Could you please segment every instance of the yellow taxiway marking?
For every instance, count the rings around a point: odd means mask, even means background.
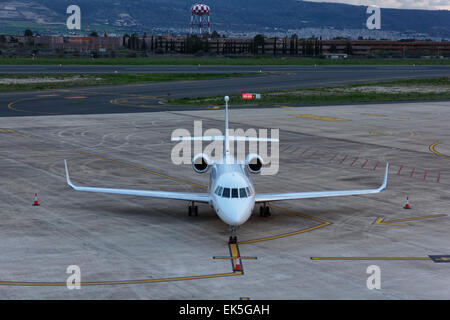
[[[442,143],[438,141],[429,146],[429,150],[435,154],[436,155],[441,157],[450,158],[450,156],[448,155],[443,154],[437,151],[436,148],[437,144],[438,145]]]
[[[72,96],[68,97],[63,97],[66,99],[85,99],[88,97],[84,96]]]
[[[382,260],[389,261],[411,261],[415,260],[424,261],[428,261],[433,260],[429,257],[311,257],[311,260],[322,260],[343,261],[347,260],[351,261],[358,260],[377,260],[384,261]]]
[[[242,241],[238,241],[238,244],[245,244],[254,243],[271,240],[283,238],[300,234],[315,230],[327,226],[332,223],[318,218],[306,215],[298,212],[292,211],[271,205],[268,206],[272,208],[288,214],[294,215],[312,220],[320,223],[319,225],[312,227],[291,232],[261,238],[249,240]]]
[[[291,116],[302,118],[312,119],[316,120],[320,120],[332,122],[340,122],[349,121],[348,119],[338,118],[323,116],[314,115],[310,114],[291,114]]]
[[[17,135],[23,137],[29,137],[27,136],[22,134],[15,131],[16,130],[8,129],[0,129],[0,133],[13,133],[11,134]]]
[[[110,104],[112,104],[123,107],[147,108],[158,108],[162,106],[160,105],[146,105],[139,102],[134,103],[130,100],[135,99],[150,99],[155,100],[164,104],[168,102],[165,99],[154,96],[135,95],[131,95],[131,96],[124,98],[120,98],[112,99],[110,100]]]
[[[37,98],[52,97],[60,96],[57,94],[44,94],[42,95],[36,95]]]
[[[237,258],[239,254],[239,250],[237,244],[233,243],[229,244],[230,253],[230,257],[232,260],[233,266],[233,270],[237,270],[236,269]]]
[[[237,257],[239,252],[238,249],[237,244],[231,243],[233,244],[229,244],[230,251],[231,255],[232,258],[236,258]]]
[[[227,260],[236,258],[234,257],[228,257],[216,256],[212,258],[215,259],[222,260],[220,259]],[[240,257],[240,259],[247,260],[257,260],[257,257]]]
[[[361,115],[364,115],[374,117],[385,117],[388,116],[384,114],[370,113],[361,113]]]
[[[294,108],[296,107],[288,106],[280,106],[280,108],[289,109]]]
[[[187,184],[203,189],[208,189],[205,186],[194,183],[184,180],[173,177],[163,174],[150,170],[134,166],[133,165],[122,162],[115,160],[109,159],[102,156],[97,155],[85,152],[79,152],[82,154],[90,157],[97,158],[103,160],[122,166],[128,167],[139,171],[144,172],[155,175],[174,181],[182,183]]]
[[[211,107],[207,107],[206,109],[210,109],[217,110],[221,107],[219,106],[209,106]]]
[[[376,225],[394,225],[398,226],[403,225],[401,226],[405,226],[408,224],[400,224],[398,223],[405,222],[420,220],[429,219],[445,216],[447,215],[445,214],[437,214],[435,215],[423,216],[419,217],[409,218],[399,219],[387,221],[384,221],[384,218],[381,217],[377,218],[375,222],[373,223]]]
[[[13,107],[16,103],[24,101],[33,100],[37,99],[35,98],[22,98],[24,99],[20,99],[10,102],[8,105],[8,109],[18,112],[23,112],[36,114],[40,114],[51,115],[55,113],[40,112],[34,111],[32,111],[20,109]]]
[[[100,285],[114,285],[137,284],[143,284],[163,282],[182,281],[187,280],[204,279],[213,278],[228,277],[233,276],[242,275],[242,271],[234,271],[236,272],[217,274],[205,275],[191,276],[179,277],[167,278],[153,279],[133,280],[103,281],[81,282],[80,284],[81,286]],[[67,282],[24,282],[4,281],[0,281],[0,285],[23,286],[67,286]]]

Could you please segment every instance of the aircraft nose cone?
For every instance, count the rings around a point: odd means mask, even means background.
[[[237,226],[241,225],[247,221],[250,216],[252,212],[253,207],[249,200],[245,200],[239,199],[241,200],[230,199],[226,205],[222,209],[219,213],[219,217],[227,224],[233,226]]]

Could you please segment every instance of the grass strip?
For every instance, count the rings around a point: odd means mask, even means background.
[[[250,73],[160,73],[119,73],[117,74],[0,74],[0,91],[34,90],[62,88],[86,86],[111,85],[115,85],[150,82],[178,81],[201,80],[222,78],[237,77],[254,74]],[[19,81],[16,83],[11,83],[15,80]]]
[[[231,95],[230,97],[232,102],[237,105],[258,105],[262,106],[281,105],[303,105],[326,104],[335,104],[369,102],[410,101],[445,100],[450,100],[450,77],[441,77],[443,78],[400,80],[385,82],[379,82],[341,86],[310,89],[301,89],[292,91],[281,91],[262,93],[262,98],[259,100],[243,100],[240,95]],[[223,96],[187,98],[171,100],[169,104],[178,105],[197,105],[206,106],[223,104]]]

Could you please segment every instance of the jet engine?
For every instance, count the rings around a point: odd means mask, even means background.
[[[200,173],[204,173],[208,171],[209,167],[211,162],[207,155],[206,155],[202,153],[195,156],[192,161],[192,165],[195,172]]]
[[[251,173],[256,174],[260,173],[262,170],[263,165],[263,161],[261,157],[259,155],[255,154],[249,154],[246,158],[246,163],[245,163],[248,169]]]

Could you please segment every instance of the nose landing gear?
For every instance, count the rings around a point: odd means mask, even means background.
[[[235,226],[230,226],[230,230],[231,234],[229,240],[229,244],[235,244],[237,243],[236,228]]]
[[[263,217],[269,217],[271,216],[270,207],[264,202],[262,206],[260,208],[260,216]]]

